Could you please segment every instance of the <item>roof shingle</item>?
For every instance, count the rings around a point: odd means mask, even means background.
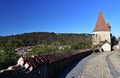
[[[108,22],[107,25],[102,14],[102,11],[100,11],[96,24],[95,29],[92,31],[110,31],[110,26]]]

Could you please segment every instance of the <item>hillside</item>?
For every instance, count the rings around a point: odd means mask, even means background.
[[[27,33],[15,35],[8,36],[2,37],[0,37],[0,47],[1,45],[4,46],[7,44],[12,44],[12,45],[14,48],[24,46],[33,46],[43,44],[50,44],[54,42],[58,42],[63,45],[74,45],[78,43],[81,43],[81,46],[84,42],[85,43],[91,44],[92,40],[91,41],[92,37],[91,39],[91,34],[81,34],[65,33],[61,33],[59,34],[51,32],[34,32],[30,33]]]

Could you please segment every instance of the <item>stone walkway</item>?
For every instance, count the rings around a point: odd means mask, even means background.
[[[104,52],[99,54],[94,54],[96,55],[91,57],[93,58],[87,59],[87,61],[83,61],[87,63],[83,63],[82,61],[82,64],[80,63],[77,64],[76,67],[72,68],[74,69],[70,71],[64,78],[120,78],[120,53],[116,52]],[[84,69],[84,71],[82,68],[82,71],[78,71],[81,70],[82,66]],[[78,74],[79,73],[80,74],[76,75],[76,70]]]
[[[86,67],[84,71],[80,77],[81,78],[113,78],[113,77],[110,72],[109,68],[107,64],[106,57],[106,56],[111,53],[106,52],[105,54],[105,52],[101,54],[92,59],[89,60],[87,65],[86,66]]]
[[[115,52],[115,53],[110,54],[108,60],[109,61],[110,59],[110,62],[108,64],[110,70],[112,75],[113,75],[114,78],[120,78],[120,53]],[[107,58],[106,57],[106,59],[107,59]]]

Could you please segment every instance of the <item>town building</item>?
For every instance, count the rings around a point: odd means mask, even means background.
[[[93,31],[92,41],[93,45],[99,46],[100,47],[104,47],[105,46],[106,47],[106,45],[103,45],[107,43],[107,45],[110,45],[107,47],[110,47],[106,50],[106,48],[104,49],[102,48],[104,51],[111,51],[111,31],[110,33],[111,29],[110,24],[105,22],[104,18],[102,14],[102,11],[100,11],[99,14],[95,27]]]

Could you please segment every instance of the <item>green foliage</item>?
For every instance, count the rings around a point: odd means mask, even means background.
[[[0,52],[0,56],[3,56],[1,57],[0,57],[1,61],[0,59],[0,69],[6,68],[11,65],[14,65],[17,59],[16,55],[13,53],[9,52],[5,53],[7,52]]]
[[[44,53],[48,53],[49,52],[50,54],[52,47],[45,44],[42,44],[34,48],[33,49],[32,51],[27,54],[29,55],[40,54]]]
[[[92,48],[92,43],[89,39],[82,37],[84,38],[79,40],[81,41],[78,41],[78,43],[72,45],[72,48],[73,50],[80,49]]]
[[[0,44],[5,44],[9,41],[13,46],[14,47],[29,46],[33,46],[43,44],[53,44],[55,42],[56,44],[56,42],[62,45],[75,45],[79,43],[80,41],[82,42],[86,41],[86,42],[91,44],[92,40],[92,38],[91,34],[58,34],[51,32],[52,33],[46,32],[34,32],[32,33],[26,33],[19,35],[17,35],[13,36],[15,35],[4,37],[0,37]]]
[[[118,42],[117,38],[114,36],[113,35],[111,39],[112,45],[116,45]]]
[[[118,41],[120,41],[120,37],[118,37]]]
[[[111,41],[111,46],[113,50],[113,46],[116,45],[117,45],[118,41],[116,37],[114,36],[112,36]]]
[[[21,34],[8,36],[2,37],[0,35],[0,56],[1,54],[0,61],[0,69],[2,68],[6,68],[7,66],[15,64],[16,61],[18,57],[15,53],[15,51],[14,53],[15,48],[28,46],[38,46],[32,49],[34,50],[30,52],[29,51],[28,55],[31,55],[43,53],[62,52],[70,50],[82,49],[87,48],[91,48],[92,40],[92,35],[90,34],[58,34],[51,32],[35,32],[31,33],[26,33],[19,35]]]
[[[0,60],[0,69],[2,69],[6,68],[11,65],[14,65],[17,60],[18,56],[15,54],[14,49],[12,46],[12,44],[8,41],[7,43],[3,45],[1,43],[0,50],[0,57],[1,55]]]
[[[34,47],[32,51],[26,54],[30,56],[31,55],[39,54],[48,53],[58,52],[62,52],[70,50],[70,46],[66,45],[62,45],[58,43],[60,42],[55,42],[57,43],[48,44],[50,45],[44,44],[39,45],[35,47]]]

